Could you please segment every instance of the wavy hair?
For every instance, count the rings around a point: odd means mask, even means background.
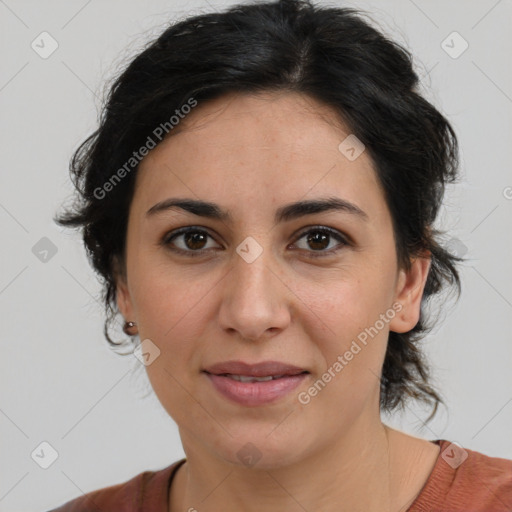
[[[286,91],[302,93],[330,107],[364,144],[371,158],[392,217],[399,268],[409,269],[412,259],[429,251],[431,264],[422,299],[419,322],[407,333],[390,332],[382,373],[380,400],[381,410],[390,411],[404,404],[408,398],[418,399],[434,407],[430,420],[443,400],[429,381],[430,372],[419,343],[434,326],[425,308],[429,300],[444,289],[455,286],[460,297],[461,285],[456,263],[463,260],[442,246],[440,238],[444,233],[433,228],[448,183],[457,181],[458,145],[454,130],[442,114],[418,92],[419,78],[413,68],[412,56],[404,47],[390,39],[364,19],[364,12],[351,8],[320,7],[307,0],[282,0],[272,2],[244,3],[219,12],[196,15],[170,24],[135,57],[115,79],[102,106],[99,126],[76,150],[70,162],[70,174],[76,190],[76,197],[71,209],[53,219],[62,226],[80,228],[89,260],[102,282],[106,317],[104,331],[108,343],[118,346],[110,337],[108,331],[117,314],[116,276],[125,274],[125,247],[127,223],[137,169],[137,165],[104,197],[98,198],[98,191],[133,155],[146,142],[149,135],[192,97],[201,103],[234,92],[249,94],[270,91]]]

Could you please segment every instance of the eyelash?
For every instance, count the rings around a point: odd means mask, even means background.
[[[339,232],[330,228],[323,226],[313,226],[300,233],[293,243],[295,243],[301,239],[306,235],[310,233],[314,233],[318,232],[326,234],[336,239],[342,245],[329,250],[318,251],[306,250],[311,258],[326,257],[332,255],[346,246],[350,245],[346,238],[342,236]],[[185,250],[170,246],[171,242],[179,236],[190,233],[201,233],[213,238],[207,231],[199,227],[189,226],[167,233],[163,238],[161,243],[174,252],[192,257],[200,256],[210,251],[212,249],[190,250]]]

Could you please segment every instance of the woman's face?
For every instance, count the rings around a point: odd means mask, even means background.
[[[365,433],[379,424],[379,383],[389,331],[406,332],[416,325],[429,259],[417,259],[409,273],[398,272],[391,218],[368,153],[350,150],[350,132],[338,126],[333,112],[309,98],[295,94],[268,94],[264,96],[230,95],[196,107],[140,164],[128,222],[126,278],[118,282],[118,304],[125,319],[137,322],[140,338],[146,345],[148,377],[161,403],[179,427],[185,452],[212,456],[241,465],[245,454],[259,459],[260,468],[291,463],[332,445],[333,440],[349,433],[354,424]],[[271,360],[290,364],[307,371],[293,390],[264,402],[237,401],[219,392],[205,369],[216,363],[237,360],[251,364]],[[147,211],[168,198],[210,202],[230,216],[221,219],[177,207]],[[335,198],[352,204],[364,213],[334,208],[318,211],[296,208],[276,219],[276,213],[291,203]],[[250,394],[270,383],[241,383],[230,380],[229,387],[241,386]],[[190,234],[171,236],[183,227],[195,227]]]

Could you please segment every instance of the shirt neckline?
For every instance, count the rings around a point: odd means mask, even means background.
[[[434,501],[439,494],[440,489],[438,484],[443,480],[448,470],[448,465],[441,464],[442,453],[449,441],[442,439],[428,441],[440,447],[439,453],[433,468],[426,481],[418,494],[406,510],[406,512],[415,512],[420,507],[425,505],[425,499],[430,506],[437,504]],[[171,468],[166,491],[166,500],[167,510],[169,510],[170,502],[170,490],[177,470],[186,462],[187,458],[182,458],[169,467]]]

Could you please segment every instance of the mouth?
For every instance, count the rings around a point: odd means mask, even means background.
[[[278,402],[290,395],[292,391],[305,381],[311,373],[307,371],[302,371],[298,373],[257,376],[223,373],[225,374],[213,374],[206,371],[202,371],[220,397],[240,406],[249,407],[254,407],[268,405]]]
[[[286,378],[294,377],[298,375],[308,374],[308,371],[304,371],[297,373],[291,374],[271,375],[258,377],[254,376],[224,373],[220,374],[213,374],[209,372],[205,371],[207,374],[216,376],[221,377],[226,377],[233,380],[240,382],[246,383],[253,382],[266,382],[279,379]]]
[[[301,374],[309,371],[304,368],[283,362],[270,360],[253,363],[249,363],[238,360],[231,360],[218,363],[203,368],[203,371],[211,375],[226,376],[244,379],[251,378],[262,378],[267,380],[274,379]]]

